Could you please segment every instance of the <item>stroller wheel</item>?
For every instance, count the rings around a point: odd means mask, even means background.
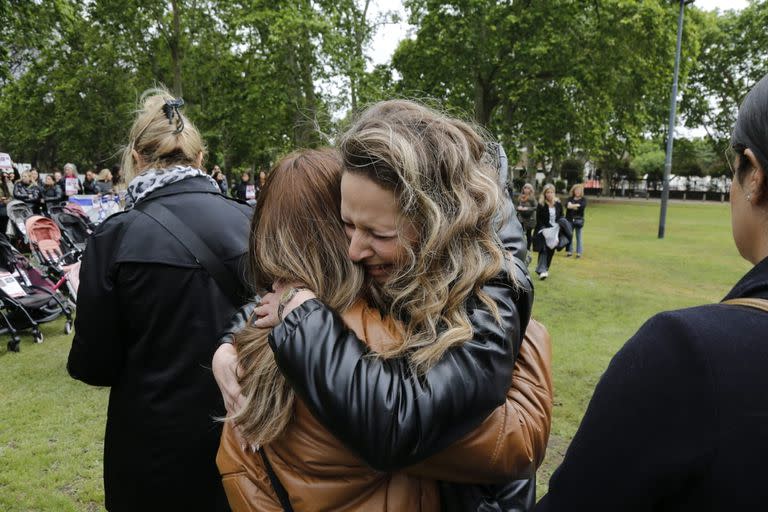
[[[42,333],[38,331],[33,333],[33,336],[35,343],[43,343],[44,339],[44,337]]]
[[[68,320],[65,324],[64,329],[65,334],[69,335],[72,331],[72,323],[69,321]]]
[[[16,337],[14,337],[8,342],[7,347],[9,352],[19,352],[20,350],[20,338]]]

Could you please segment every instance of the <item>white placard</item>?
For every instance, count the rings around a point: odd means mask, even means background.
[[[18,282],[14,276],[7,272],[0,272],[0,287],[5,294],[13,298],[22,297],[27,295]]]

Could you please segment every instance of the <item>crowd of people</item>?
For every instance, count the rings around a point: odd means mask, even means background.
[[[83,259],[75,333],[67,365],[70,375],[92,385],[111,386],[104,449],[105,506],[110,511],[151,509],[303,511],[338,511],[715,510],[749,509],[768,500],[760,469],[768,452],[765,417],[768,352],[761,327],[767,327],[768,261],[768,76],[744,99],[732,138],[734,178],[731,200],[734,240],[742,256],[755,265],[720,304],[656,315],[614,357],[596,390],[583,421],[540,503],[535,503],[535,477],[549,438],[553,400],[550,338],[545,328],[531,318],[534,288],[527,269],[528,249],[539,251],[536,273],[546,280],[557,248],[581,258],[586,199],[577,185],[563,206],[552,185],[545,185],[537,202],[532,185],[524,185],[513,207],[500,179],[502,164],[475,127],[415,102],[394,99],[369,106],[331,148],[298,151],[282,158],[254,184],[245,173],[229,199],[220,168],[204,173],[205,145],[193,123],[178,108],[181,102],[162,89],[145,93],[122,160],[128,196],[126,211],[106,219],[92,236]]]
[[[518,218],[525,232],[527,249],[539,252],[535,271],[541,281],[548,277],[554,255],[557,250],[565,249],[567,258],[573,256],[575,247],[576,259],[581,258],[583,254],[583,246],[582,231],[584,226],[587,203],[582,184],[572,185],[565,209],[557,195],[554,184],[544,184],[539,200],[535,199],[535,190],[532,184],[525,183],[516,197],[515,204]],[[531,261],[530,254],[527,261]]]

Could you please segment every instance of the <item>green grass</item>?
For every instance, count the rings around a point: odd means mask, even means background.
[[[580,421],[598,379],[619,347],[655,312],[719,300],[750,266],[739,257],[730,236],[730,218],[727,204],[671,204],[668,216],[666,240],[657,240],[658,203],[639,201],[632,204],[594,203],[589,206],[585,231],[585,257],[579,260],[556,254],[548,281],[537,282],[534,316],[545,324],[552,334],[556,396],[550,449],[539,474],[539,495],[544,493],[549,477],[559,462]],[[5,338],[0,346],[0,510],[9,512],[46,511],[103,511],[103,490],[101,476],[102,449],[108,390],[84,385],[68,377],[65,366],[70,343],[60,321],[44,327],[45,343],[36,346],[26,334],[19,355],[4,352]]]
[[[566,258],[564,251],[556,254],[547,281],[537,281],[533,316],[546,325],[553,338],[553,368],[555,395],[552,432],[547,457],[539,472],[539,496],[545,492],[549,478],[560,462],[569,442],[578,427],[596,384],[611,358],[648,318],[660,311],[719,301],[751,266],[739,256],[731,238],[729,204],[673,203],[668,212],[665,239],[658,240],[659,202],[637,201],[631,204],[594,203],[589,206],[584,231],[584,255],[582,259]],[[535,269],[535,256],[529,270]]]

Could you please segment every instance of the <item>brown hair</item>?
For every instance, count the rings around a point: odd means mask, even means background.
[[[254,289],[267,288],[274,280],[297,281],[307,284],[325,304],[334,309],[345,310],[355,301],[363,284],[363,271],[346,257],[348,244],[340,217],[340,186],[342,167],[338,153],[330,149],[296,151],[284,157],[274,166],[260,195],[252,222],[249,246],[250,272]],[[267,340],[268,330],[249,325],[235,337],[239,365],[244,370],[239,379],[246,402],[244,407],[231,418],[249,443],[263,445],[277,438],[290,421],[295,397],[292,389],[278,369]]]
[[[381,353],[385,358],[407,354],[413,366],[421,373],[431,368],[448,349],[471,339],[473,331],[466,310],[466,301],[474,294],[497,316],[497,306],[480,288],[502,270],[505,255],[496,232],[503,200],[496,167],[478,130],[464,122],[412,101],[392,100],[378,103],[367,109],[342,137],[339,144],[346,171],[365,176],[380,186],[395,192],[401,217],[400,224],[407,220],[417,227],[420,238],[414,247],[401,237],[401,244],[409,249],[408,260],[380,289],[371,282],[371,296],[382,298],[378,307],[387,307],[391,315],[406,322],[403,344]]]

